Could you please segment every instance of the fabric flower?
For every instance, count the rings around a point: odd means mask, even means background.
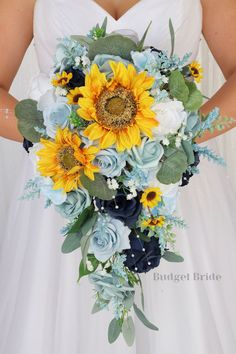
[[[108,201],[101,200],[97,198],[96,200],[96,204],[100,211],[104,211],[110,215],[110,216],[123,222],[124,222],[125,225],[130,227],[134,226],[137,221],[142,208],[142,207],[139,200],[141,198],[138,196],[130,200],[127,200],[126,194],[122,191],[118,191],[116,195],[116,198]]]
[[[101,216],[98,220],[93,229],[90,240],[90,245],[89,252],[94,254],[97,259],[102,262],[106,261],[113,255],[117,252],[120,252],[130,247],[129,240],[128,236],[131,230],[120,221],[112,218],[108,216],[105,217]]]
[[[178,101],[166,101],[168,102],[163,102],[157,103],[151,107],[156,112],[156,116],[159,123],[159,126],[153,129],[153,132],[154,136],[159,137],[163,137],[169,134],[176,134],[179,129],[184,121],[186,121],[187,117],[187,113],[184,111],[184,107],[182,102]]]
[[[43,111],[44,120],[44,124],[46,127],[46,131],[49,137],[54,138],[55,138],[56,132],[58,128],[65,129],[68,125],[69,127],[69,122],[68,117],[71,113],[71,107],[68,105],[64,103],[54,103],[54,104],[47,108]]]
[[[157,169],[159,162],[162,157],[164,153],[164,150],[162,146],[159,142],[148,139],[150,138],[144,137],[140,146],[136,146],[132,147],[132,149],[128,151],[128,156],[127,160],[131,166],[143,170]]]
[[[76,190],[68,193],[65,202],[60,205],[56,207],[56,209],[62,216],[66,218],[73,219],[79,216],[83,211],[85,209],[91,204],[91,199],[86,189],[78,189]]]
[[[157,180],[153,180],[153,185],[154,185],[160,189],[162,193],[162,200],[163,202],[159,204],[156,208],[152,209],[152,212],[155,216],[155,211],[157,211],[157,214],[164,215],[172,215],[176,209],[178,196],[179,194],[179,182],[175,184],[173,184],[165,185],[161,183],[156,179]]]
[[[96,271],[89,276],[91,282],[95,285],[95,289],[103,299],[109,301],[113,299],[115,297],[121,299],[119,300],[123,300],[131,294],[127,294],[130,293],[134,293],[134,288],[129,285],[127,281],[124,285],[116,286],[119,281],[118,276],[114,276],[114,274],[106,273],[105,273],[101,271]]]
[[[126,163],[126,155],[121,153],[119,155],[116,150],[111,148],[107,148],[109,149],[100,150],[96,157],[94,161],[94,164],[98,166],[101,174],[111,178],[114,177],[120,176],[121,174],[122,169],[125,167]]]
[[[147,272],[154,268],[155,268],[159,265],[161,258],[161,250],[159,245],[159,241],[155,237],[151,237],[149,242],[146,242],[137,237],[133,231],[129,236],[130,242],[130,249],[124,251],[124,253],[127,257],[127,258],[124,264],[132,271],[139,273]]]
[[[130,62],[124,59],[119,56],[112,55],[108,54],[97,54],[92,62],[98,65],[100,71],[109,75],[110,74],[112,73],[112,69],[109,63],[110,59],[111,60],[115,62],[121,62],[128,66],[129,63]]]

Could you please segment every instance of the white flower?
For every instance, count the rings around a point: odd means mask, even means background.
[[[81,58],[82,64],[84,67],[88,66],[90,63],[90,59],[85,55],[84,54]]]
[[[117,190],[119,188],[119,184],[118,183],[114,178],[112,179],[108,178],[107,180],[108,188],[112,190]]]
[[[58,96],[66,96],[68,92],[67,91],[66,89],[60,87],[56,87],[55,91],[55,95]]]
[[[81,58],[79,56],[75,58],[75,66],[80,66],[81,62]]]
[[[183,106],[182,102],[173,100],[169,100],[171,101],[156,103],[152,108],[152,109],[156,114],[156,119],[157,119],[159,123],[158,127],[157,127],[153,130],[154,136],[159,137],[163,137],[169,134],[176,134],[179,129],[184,121],[187,119],[187,114],[184,110],[184,106]]]

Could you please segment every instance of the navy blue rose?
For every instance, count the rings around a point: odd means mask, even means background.
[[[70,89],[74,89],[76,87],[84,86],[85,82],[85,74],[80,69],[76,69],[72,68],[71,70],[68,70],[68,73],[72,73],[72,78],[67,85]]]
[[[127,200],[126,195],[123,191],[118,191],[116,198],[108,201],[101,200],[97,198],[96,201],[96,205],[100,211],[103,211],[107,213],[112,217],[121,221],[127,226],[130,227],[134,226],[137,221],[142,208],[142,206],[140,203],[140,197],[138,196],[130,200]]]
[[[183,175],[182,177],[182,181],[180,185],[180,187],[184,187],[188,185],[190,180],[194,175],[193,173],[187,170],[186,170]],[[194,163],[189,166],[191,167],[197,167],[199,165],[200,161],[199,153],[198,152],[194,152],[194,157],[195,159]]]
[[[24,149],[28,152],[26,153],[29,153],[29,148],[32,147],[33,147],[33,143],[25,138],[23,140],[23,145]]]
[[[155,237],[151,237],[149,242],[146,242],[137,237],[137,235],[133,232],[129,235],[130,245],[130,249],[126,250],[123,252],[127,257],[126,261],[124,262],[125,266],[129,268],[132,271],[138,273],[145,273],[159,266],[160,261],[162,256],[161,255],[161,250],[159,245],[159,241]]]

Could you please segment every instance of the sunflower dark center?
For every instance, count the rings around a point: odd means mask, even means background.
[[[118,87],[112,91],[108,90],[104,90],[98,98],[96,106],[96,111],[98,120],[104,127],[109,128],[114,130],[118,130],[124,128],[133,124],[135,117],[137,113],[137,107],[136,102],[134,96],[132,92],[122,87]]]
[[[191,68],[192,75],[194,76],[198,76],[199,74],[199,72],[197,68]]]
[[[153,201],[151,200],[155,199],[156,195],[156,192],[152,191],[147,194],[147,200],[149,201]]]
[[[74,167],[79,165],[79,161],[75,158],[74,153],[74,149],[71,147],[65,147],[61,149],[58,154],[59,162],[62,168],[67,171],[71,170]]]
[[[82,95],[80,94],[76,94],[73,98],[73,102],[77,104],[80,97],[82,97]]]

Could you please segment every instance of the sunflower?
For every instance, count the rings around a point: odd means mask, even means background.
[[[143,221],[142,224],[143,227],[149,227],[153,229],[154,228],[158,227],[162,228],[164,226],[165,222],[165,218],[162,216],[158,216],[160,217],[152,218],[148,219]]]
[[[162,194],[160,188],[147,188],[143,193],[140,201],[146,209],[147,208],[153,208],[158,205],[161,200],[161,196]]]
[[[68,84],[71,79],[72,79],[73,75],[72,73],[67,73],[64,71],[61,73],[57,73],[55,77],[52,80],[52,82],[53,86],[58,87],[58,86],[60,87],[64,87]]]
[[[80,89],[79,87],[75,87],[75,89],[70,90],[68,94],[67,95],[68,100],[68,104],[72,104],[77,105],[78,103],[78,101],[81,96]]]
[[[198,61],[194,61],[189,65],[189,69],[192,76],[197,83],[200,83],[203,77],[203,69],[200,64],[200,63],[196,62]]]
[[[46,176],[51,177],[54,182],[53,189],[62,189],[66,192],[76,189],[81,185],[80,178],[81,171],[83,171],[86,176],[92,180],[94,180],[94,173],[99,171],[98,167],[93,165],[92,162],[94,160],[95,156],[99,149],[95,147],[81,148],[81,140],[77,134],[72,132],[67,128],[63,129],[59,128],[56,133],[55,140],[53,141],[43,139],[39,140],[44,147],[36,153],[39,157],[38,166],[38,170],[42,176]]]
[[[146,72],[137,73],[135,68],[131,63],[126,67],[123,63],[111,61],[109,63],[113,73],[112,77],[107,79],[105,74],[100,72],[97,65],[93,64],[90,71],[85,78],[85,86],[79,88],[83,97],[79,98],[79,108],[77,112],[79,116],[89,121],[94,121],[84,130],[84,135],[91,140],[99,140],[99,146],[103,149],[115,144],[118,151],[123,151],[132,147],[132,146],[141,144],[141,133],[151,138],[152,136],[152,129],[158,125],[155,112],[150,109],[154,102],[154,98],[150,96],[149,90],[152,86],[154,82],[154,78],[147,75]]]

